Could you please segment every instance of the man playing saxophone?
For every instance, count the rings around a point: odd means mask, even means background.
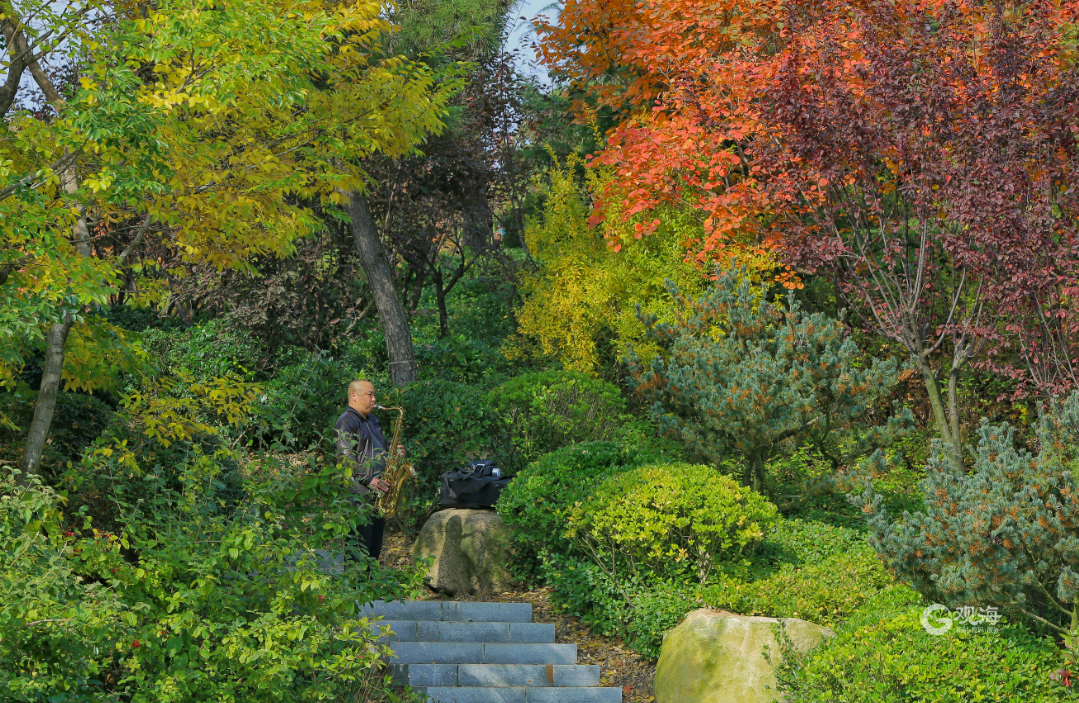
[[[382,477],[386,464],[387,442],[378,420],[372,413],[376,406],[375,390],[373,384],[364,378],[350,383],[348,389],[348,407],[337,420],[335,427],[337,438],[336,448],[339,461],[352,469],[350,490],[354,493],[354,505],[365,503],[373,506],[376,495],[386,492],[390,487]],[[348,539],[357,548],[362,547],[371,557],[378,559],[382,547],[385,519],[376,511],[372,511],[368,522],[357,526]]]

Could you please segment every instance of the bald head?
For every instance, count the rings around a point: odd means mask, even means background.
[[[365,417],[376,407],[376,400],[373,383],[365,379],[353,380],[349,385],[348,390],[349,406]]]

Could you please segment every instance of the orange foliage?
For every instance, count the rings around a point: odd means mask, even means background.
[[[772,224],[790,204],[814,205],[824,198],[830,181],[813,177],[814,166],[792,158],[790,166],[800,186],[812,182],[812,189],[784,187],[782,172],[760,173],[742,149],[750,144],[779,144],[786,136],[766,112],[769,90],[788,76],[792,58],[826,62],[841,54],[837,69],[852,96],[858,95],[865,58],[860,52],[860,27],[851,16],[869,0],[588,0],[567,0],[557,21],[539,24],[540,56],[552,73],[592,99],[576,103],[581,117],[602,106],[621,114],[620,123],[608,134],[606,148],[591,161],[611,167],[616,176],[596,204],[592,223],[603,220],[607,203],[618,201],[623,218],[667,204],[697,208],[705,213],[705,237],[685,244],[700,263],[723,258],[733,243],[774,254],[781,244]],[[992,31],[991,4],[953,0],[915,0],[895,9],[912,17],[948,13],[962,15],[974,36]],[[1076,3],[1047,0],[1062,22],[1074,21]],[[1030,12],[1029,7],[1017,5],[1007,12]],[[789,28],[800,27],[795,37]]]

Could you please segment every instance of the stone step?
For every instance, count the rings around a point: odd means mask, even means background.
[[[388,667],[395,684],[415,687],[448,687],[457,686],[490,687],[593,687],[600,685],[600,667],[596,665],[515,665],[493,664],[395,664]]]
[[[411,642],[461,642],[484,643],[553,643],[555,639],[555,628],[554,624],[497,622],[421,621],[381,620],[377,626],[381,628],[388,627],[392,634],[385,636],[386,641]]]
[[[548,687],[422,687],[415,690],[427,695],[432,703],[621,703],[623,691],[619,688],[597,687],[568,687],[564,688]]]
[[[387,663],[396,664],[576,664],[577,646],[573,644],[529,643],[474,643],[452,642],[391,642],[389,646],[397,657]]]
[[[443,621],[476,622],[526,623],[532,622],[532,605],[527,603],[464,602],[452,601],[389,601],[376,600],[368,604],[361,606],[359,616],[368,618],[381,617],[385,620],[404,621]]]

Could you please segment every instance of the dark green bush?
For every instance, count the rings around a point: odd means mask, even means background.
[[[657,464],[643,467],[609,477],[583,502],[578,503],[570,512],[566,535],[602,569],[613,575],[627,572],[639,578],[693,578],[704,583],[713,567],[723,562],[738,561],[750,555],[779,519],[776,507],[758,494],[709,467],[684,464]]]
[[[257,376],[269,368],[270,359],[265,349],[253,338],[242,331],[229,326],[225,320],[214,319],[181,331],[152,328],[143,333],[147,347],[162,358],[170,369],[184,370],[200,381],[236,373],[249,378]]]
[[[519,471],[540,456],[568,445],[586,441],[611,440],[627,436],[644,436],[647,428],[626,414],[626,404],[617,387],[607,382],[578,373],[565,371],[542,371],[517,376],[489,392],[488,403],[493,421],[492,428],[499,460],[508,470]]]
[[[500,349],[501,339],[496,340],[453,334],[447,338],[417,345],[416,354],[421,379],[444,379],[489,385],[492,378],[503,376],[511,370],[511,365]]]
[[[838,703],[958,703],[968,701],[1043,703],[1067,699],[1069,692],[1050,678],[1061,662],[1060,654],[1051,639],[1036,637],[1003,621],[994,628],[980,631],[954,626],[943,635],[929,635],[919,621],[924,607],[917,594],[905,587],[894,587],[871,600],[838,629],[837,636],[803,656],[788,650],[779,671],[780,683],[791,703],[830,701]]]
[[[436,490],[442,473],[462,466],[471,460],[484,457],[490,450],[489,421],[485,406],[486,394],[483,388],[471,383],[436,378],[417,382],[402,390],[391,389],[380,396],[380,403],[389,406],[401,405],[405,410],[402,442],[406,449],[406,457],[419,474],[408,486],[398,512],[397,524],[410,534],[422,527],[422,521],[435,507]],[[387,440],[390,436],[397,412],[378,412]]]
[[[676,448],[661,442],[642,443],[634,442],[596,441],[571,445],[545,455],[522,470],[503,492],[497,504],[498,513],[513,529],[516,567],[521,577],[531,580],[537,575],[539,553],[545,550],[553,554],[567,553],[573,546],[563,536],[567,526],[568,514],[576,502],[586,501],[593,490],[608,476],[639,466],[677,458]]]

